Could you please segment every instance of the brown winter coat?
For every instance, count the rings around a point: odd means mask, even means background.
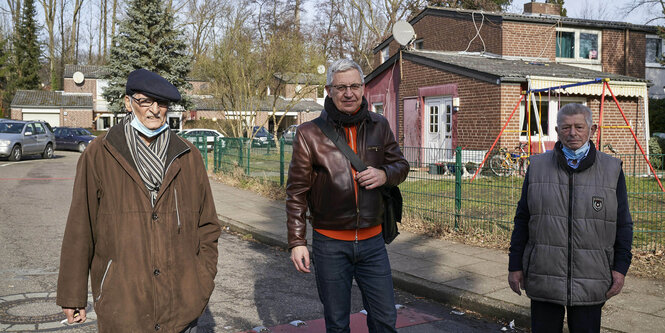
[[[87,298],[89,271],[99,332],[179,332],[203,313],[212,292],[217,268],[219,226],[207,174],[200,155],[190,143],[169,132],[170,142],[167,151],[166,171],[154,208],[150,204],[148,192],[136,168],[126,143],[122,125],[118,125],[93,141],[79,159],[73,192],[73,196],[63,241],[57,292],[57,304],[63,307],[85,307]]]

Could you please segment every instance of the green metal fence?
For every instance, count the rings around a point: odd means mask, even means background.
[[[516,206],[521,194],[523,164],[526,160],[524,154],[501,151],[492,152],[484,166],[472,182],[472,177],[487,152],[457,149],[440,149],[417,147],[401,147],[412,168],[406,181],[399,186],[403,194],[405,213],[408,217],[460,230],[488,232],[509,239]],[[628,191],[630,209],[634,224],[634,249],[647,251],[665,249],[665,193],[661,191],[655,179],[651,174],[641,154],[613,154],[622,160]],[[219,138],[212,148],[206,146],[206,138],[195,138],[194,142],[200,150],[206,162],[206,168],[212,162],[214,172],[230,172],[240,170],[246,175],[263,178],[284,186],[293,148],[281,139],[276,147],[260,146],[246,138]],[[660,161],[661,168],[657,171],[661,179],[665,178],[665,154],[648,156],[651,161]],[[495,155],[500,157],[489,163]]]

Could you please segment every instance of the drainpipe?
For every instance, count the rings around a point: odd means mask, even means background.
[[[630,38],[629,29],[625,28],[625,35],[624,56],[624,67],[625,65],[624,75],[630,75],[629,72],[629,48],[630,50],[629,45]]]

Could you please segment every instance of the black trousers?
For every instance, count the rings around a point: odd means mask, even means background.
[[[563,329],[563,325],[564,315],[567,309],[568,315],[568,327],[570,333],[596,333],[600,332],[601,315],[604,303],[596,305],[584,306],[566,306],[558,305],[553,303],[531,300],[531,319],[532,333],[561,333]]]

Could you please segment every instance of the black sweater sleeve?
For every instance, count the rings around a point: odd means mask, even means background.
[[[616,237],[614,245],[614,264],[612,269],[624,275],[626,275],[632,259],[632,253],[631,253],[633,233],[633,223],[629,208],[625,178],[624,174],[622,169],[619,175],[616,192],[618,205],[617,210],[617,226]]]
[[[528,169],[524,179],[521,196],[516,209],[516,213],[514,219],[514,227],[511,239],[509,251],[509,271],[518,271],[522,270],[522,258],[525,246],[529,238],[528,223],[530,216],[527,200],[529,170]]]

